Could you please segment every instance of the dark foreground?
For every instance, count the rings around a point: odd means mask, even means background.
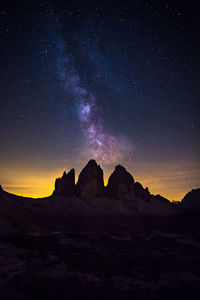
[[[108,219],[107,226],[102,226],[97,222],[92,226],[85,222],[75,220],[67,225],[65,230],[17,233],[8,235],[1,235],[0,240],[0,299],[28,299],[85,299],[89,300],[104,299],[168,299],[199,299],[200,291],[200,245],[198,220],[191,219],[184,222],[185,218],[180,219],[178,223],[168,220],[159,224],[160,220],[159,219],[144,220],[138,225],[127,221],[120,226],[119,222],[110,226]]]

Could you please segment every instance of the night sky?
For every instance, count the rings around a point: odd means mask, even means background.
[[[76,168],[76,177],[89,159],[94,158],[103,167],[105,183],[116,164],[123,164],[132,174],[134,179],[149,187],[151,192],[158,193],[172,200],[179,200],[191,189],[199,186],[200,165],[199,113],[200,78],[199,65],[200,41],[200,10],[197,6],[197,1],[65,1],[12,1],[0,2],[0,39],[1,43],[0,70],[0,183],[5,190],[21,195],[36,196],[47,196],[53,191],[54,179],[72,167]]]

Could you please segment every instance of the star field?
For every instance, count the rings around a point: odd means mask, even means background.
[[[199,65],[200,44],[199,39],[199,22],[200,10],[195,1],[160,1],[156,3],[152,1],[39,1],[5,1],[0,4],[0,39],[1,43],[0,70],[0,84],[1,92],[0,109],[1,113],[0,122],[0,182],[7,190],[19,194],[35,196],[46,195],[51,191],[54,178],[64,170],[74,167],[79,171],[90,158],[95,158],[105,169],[105,181],[115,164],[121,163],[130,170],[135,178],[149,187],[151,191],[173,199],[179,199],[190,189],[198,186],[199,166],[199,84],[200,80]]]

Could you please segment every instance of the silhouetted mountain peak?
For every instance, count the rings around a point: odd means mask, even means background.
[[[185,195],[181,202],[181,205],[185,208],[192,211],[199,211],[200,209],[200,188],[196,188],[198,189],[193,189]]]
[[[102,195],[104,190],[103,171],[100,166],[101,165],[97,165],[96,161],[92,159],[86,165],[82,170],[80,173],[76,187],[76,195],[80,197],[92,197]]]
[[[55,189],[54,194],[56,195],[60,195],[64,196],[69,197],[74,195],[75,187],[75,171],[76,170],[72,169],[66,174],[65,170],[62,177],[61,178],[57,178],[55,182]]]
[[[134,180],[132,176],[123,166],[119,165],[117,165],[114,171],[109,178],[107,187],[107,191],[110,197],[112,197],[121,200],[133,200],[135,194],[134,191]]]
[[[168,200],[163,197],[159,195],[154,196],[149,192],[148,188],[143,188],[143,186],[138,182],[135,183],[132,175],[127,171],[125,167],[119,164],[115,168],[113,172],[109,177],[106,189],[104,185],[103,175],[103,171],[101,167],[97,163],[94,159],[90,159],[79,175],[78,180],[75,186],[75,170],[71,169],[68,173],[64,172],[62,177],[56,179],[55,184],[55,190],[53,195],[68,197],[87,198],[95,198],[101,196],[107,197],[118,200],[133,201],[137,207],[138,206],[140,210],[144,210],[145,205],[152,205],[167,204],[171,204]],[[146,204],[143,204],[145,200]],[[159,210],[163,210],[160,207]]]
[[[93,159],[91,159],[91,161],[90,159],[86,165],[87,166],[98,166],[96,161]]]
[[[123,166],[119,164],[119,166],[118,164],[115,168],[115,171],[122,172],[126,171],[125,167],[123,167]]]
[[[116,180],[125,182],[128,183],[126,182],[133,183],[134,181],[134,180],[132,176],[126,169],[126,168],[121,165],[117,165],[115,168],[114,172],[111,175],[109,179],[111,178],[111,176],[115,178]]]
[[[151,197],[151,195],[147,187],[145,188],[143,188],[142,184],[138,182],[135,182],[134,187],[135,191],[135,195],[140,198],[144,200],[145,201],[149,202]]]

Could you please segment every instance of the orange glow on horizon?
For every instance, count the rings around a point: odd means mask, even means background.
[[[152,194],[159,194],[170,200],[181,200],[187,192],[193,188],[198,188],[199,168],[194,168],[194,169],[186,164],[176,162],[178,163],[170,165],[169,164],[141,163],[137,163],[133,164],[128,167],[125,165],[126,169],[133,175],[135,181],[139,181],[145,189],[146,185]],[[22,196],[36,198],[42,198],[51,195],[54,189],[55,179],[62,176],[64,169],[65,169],[67,173],[70,168],[66,168],[52,169],[51,171],[43,170],[43,172],[36,170],[27,171],[27,168],[13,169],[4,169],[4,179],[0,174],[0,183],[5,191]],[[102,166],[104,173],[104,183],[106,186],[110,175],[113,171],[113,167]],[[82,168],[76,169],[76,175],[75,182],[77,182],[79,173]]]

